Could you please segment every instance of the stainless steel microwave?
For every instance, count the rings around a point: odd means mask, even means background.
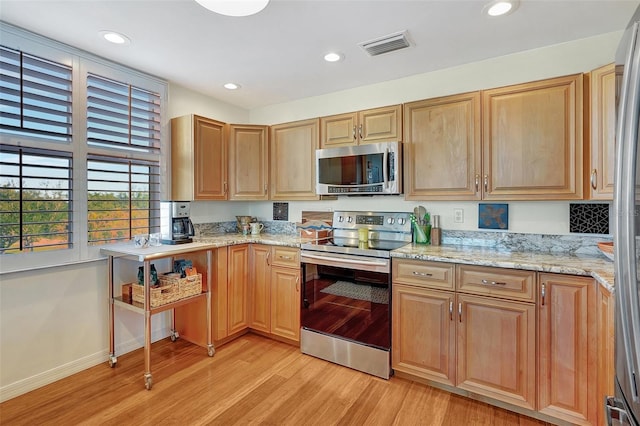
[[[329,148],[316,150],[316,191],[318,195],[364,195],[387,194],[402,194],[402,142],[384,142],[367,144],[356,146]]]

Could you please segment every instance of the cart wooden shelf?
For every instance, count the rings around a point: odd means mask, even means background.
[[[213,253],[214,245],[202,243],[192,243],[176,245],[166,245],[143,248],[135,248],[132,243],[124,243],[102,248],[101,253],[108,256],[109,316],[109,336],[110,340],[109,365],[114,368],[118,362],[115,352],[115,332],[114,327],[115,305],[144,315],[145,329],[145,342],[144,347],[145,369],[144,380],[146,389],[151,390],[153,383],[151,368],[151,319],[152,315],[186,304],[194,302],[206,297],[206,317],[202,321],[206,321],[207,333],[207,351],[209,356],[213,356],[215,352],[211,337],[211,284],[213,265]],[[156,307],[151,307],[150,294],[150,275],[151,261],[156,260],[176,257],[181,255],[192,254],[199,252],[206,252],[206,291],[196,295],[187,297]],[[125,259],[139,262],[143,264],[145,293],[144,303],[130,302],[125,300],[120,296],[114,296],[114,264],[117,259]],[[171,340],[175,341],[179,337],[174,328],[173,316]]]

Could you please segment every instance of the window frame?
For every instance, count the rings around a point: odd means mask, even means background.
[[[50,251],[0,255],[0,274],[71,264],[89,262],[104,259],[99,250],[107,245],[89,245],[88,240],[88,217],[87,160],[89,154],[101,156],[149,160],[160,160],[160,194],[161,200],[167,193],[168,184],[167,177],[169,153],[169,143],[167,109],[168,95],[168,83],[158,78],[107,60],[59,42],[21,29],[0,21],[0,38],[4,46],[72,67],[72,137],[70,143],[49,141],[39,137],[28,137],[0,133],[0,143],[10,145],[47,149],[53,151],[62,151],[71,152],[73,156],[73,202],[72,248]],[[87,134],[87,77],[91,73],[128,84],[160,94],[160,153],[129,152],[123,153],[113,149],[89,146],[86,142]]]

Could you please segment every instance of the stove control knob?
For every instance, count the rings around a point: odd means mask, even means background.
[[[395,220],[393,217],[389,217],[387,220],[387,222],[389,225],[393,225],[395,221]]]
[[[398,219],[398,224],[400,225],[404,225],[406,223],[406,219],[401,217],[399,218]]]
[[[343,216],[339,216],[338,218],[338,222],[344,222],[344,218]]]
[[[350,216],[348,216],[347,221],[348,223],[352,223],[353,222],[353,218]]]

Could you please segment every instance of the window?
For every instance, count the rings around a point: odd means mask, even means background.
[[[70,67],[15,50],[0,46],[0,103],[1,107],[0,126],[4,132],[21,135],[42,136],[52,140],[71,141],[72,105],[72,71]]]
[[[90,156],[87,163],[88,179],[88,242],[95,244],[131,239],[135,234],[159,232],[159,163],[150,161],[110,158]]]
[[[70,153],[53,152],[44,150],[13,147],[2,145],[0,149],[0,254],[11,253],[28,252],[70,248],[72,244],[72,162]]]

